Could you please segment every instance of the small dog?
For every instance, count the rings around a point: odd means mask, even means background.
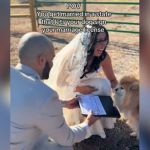
[[[138,139],[139,135],[139,129],[138,125],[139,121],[139,80],[137,79],[133,76],[124,76],[120,81],[120,88],[119,86],[116,90],[115,88],[115,93],[116,93],[114,98],[115,98],[116,105],[118,106],[122,114],[123,113],[126,120],[127,118],[127,123],[131,128],[134,131],[129,135],[133,136],[137,136]],[[122,93],[121,94],[119,97],[118,93]]]

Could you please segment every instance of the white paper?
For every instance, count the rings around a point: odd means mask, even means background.
[[[99,97],[94,95],[81,95],[79,96],[80,98],[79,103],[81,110],[82,114],[87,114],[91,111],[90,110],[92,111],[94,115],[106,115],[106,113],[101,102]]]

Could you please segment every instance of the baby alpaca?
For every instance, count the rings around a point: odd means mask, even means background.
[[[120,96],[120,104],[119,101],[119,97],[116,96],[115,99],[116,103],[120,110],[124,115],[125,119],[127,119],[127,123],[131,128],[134,131],[131,133],[131,137],[132,136],[138,135],[136,136],[139,137],[139,129],[138,125],[139,121],[139,80],[137,79],[133,76],[124,76],[120,81],[120,86],[117,90],[116,93],[118,90],[122,90],[122,96]]]

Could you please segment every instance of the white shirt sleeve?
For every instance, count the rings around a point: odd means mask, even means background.
[[[68,126],[66,123],[64,118],[63,115],[60,101],[59,101],[57,96],[53,96],[50,100],[45,101],[40,108],[40,112],[37,118],[36,117],[36,122],[37,128],[39,128],[43,132],[52,138],[56,143],[66,146],[72,146],[73,144],[81,141],[84,140],[87,132],[87,124],[85,123],[80,124],[75,126],[69,127]],[[39,110],[39,108],[37,112],[38,114]]]
[[[83,123],[79,125],[84,128],[89,129],[89,127],[87,123],[83,122]]]

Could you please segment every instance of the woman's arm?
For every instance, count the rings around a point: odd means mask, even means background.
[[[98,90],[96,88],[91,86],[86,85],[84,86],[77,86],[75,90],[75,92],[78,92],[86,95],[87,94],[92,94],[90,93],[94,92]]]
[[[113,88],[117,86],[118,82],[114,73],[111,61],[111,59],[108,53],[107,54],[107,55],[105,59],[104,58],[104,62],[103,60],[101,64],[103,69],[103,70],[105,74],[108,79],[109,81],[110,79],[111,85],[112,89]]]

